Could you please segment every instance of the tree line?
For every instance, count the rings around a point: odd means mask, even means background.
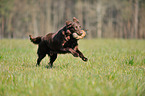
[[[31,34],[35,36],[42,35],[44,35],[51,32],[55,32],[63,26],[65,25],[65,20],[70,20],[74,17],[78,18],[83,29],[88,29],[86,38],[135,38],[144,39],[145,37],[145,0],[0,0],[0,39],[5,38],[28,38],[28,35]]]

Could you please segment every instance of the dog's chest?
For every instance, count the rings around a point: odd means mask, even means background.
[[[75,39],[71,39],[65,43],[63,47],[65,48],[69,48],[67,47],[72,48],[73,48],[78,45],[77,42],[77,40]]]

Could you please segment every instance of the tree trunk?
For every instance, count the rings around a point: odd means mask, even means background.
[[[46,28],[45,26],[46,30],[45,29],[46,33],[45,34],[52,31],[51,17],[51,2],[53,1],[49,0],[48,0],[46,4],[46,9],[47,7],[46,11],[47,9],[46,14],[46,26],[45,24]],[[47,4],[48,4],[48,5],[47,6]]]
[[[4,27],[5,23],[4,16],[2,16],[2,38],[4,38],[4,30],[5,32]]]
[[[32,18],[33,22],[33,26],[34,36],[38,36],[38,29],[36,16],[35,12],[31,15],[33,15]]]
[[[100,38],[102,37],[102,7],[101,0],[97,5],[97,37]]]
[[[134,26],[135,30],[134,28],[135,34],[135,38],[138,38],[138,17],[139,5],[138,0],[135,0],[135,12],[134,21],[135,21]]]
[[[7,28],[8,34],[8,38],[13,38],[12,33],[12,27],[11,23],[12,25],[12,20],[13,14],[11,13],[8,20],[8,30]]]

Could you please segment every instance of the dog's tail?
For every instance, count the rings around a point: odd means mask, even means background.
[[[33,42],[35,44],[39,44],[41,41],[41,36],[34,38],[30,35],[29,35],[31,42]]]

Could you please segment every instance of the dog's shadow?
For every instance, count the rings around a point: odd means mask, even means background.
[[[55,66],[52,67],[48,65],[46,65],[45,68],[50,69],[55,68]]]
[[[56,68],[59,69],[63,69],[68,67],[69,63],[68,63],[64,65],[52,66],[54,67],[52,67],[48,65],[43,66],[48,69],[52,69]]]

